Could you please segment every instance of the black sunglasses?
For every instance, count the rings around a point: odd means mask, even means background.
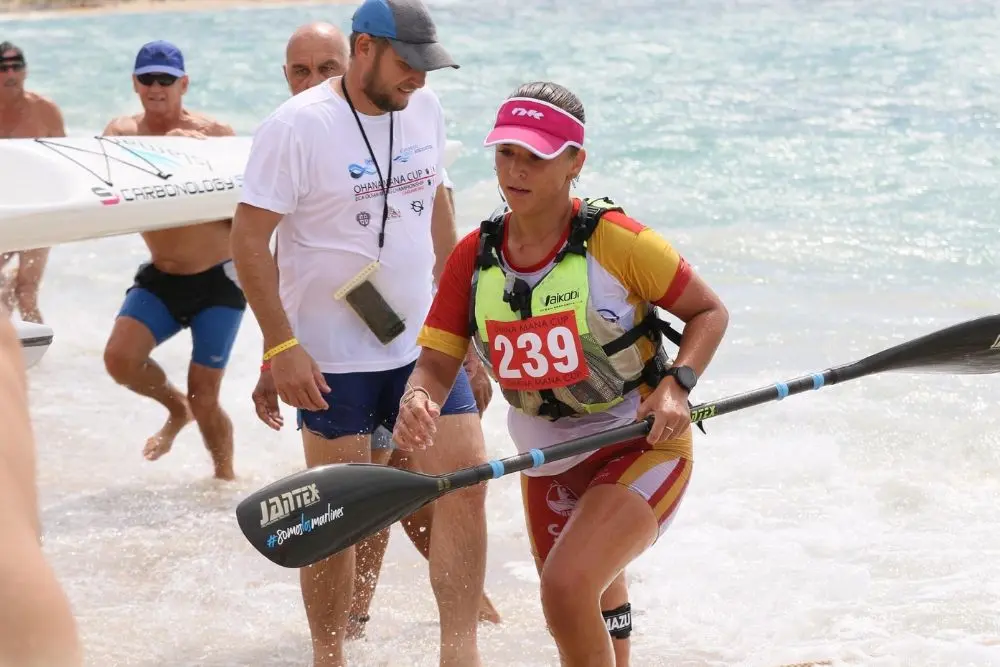
[[[147,73],[145,74],[137,75],[137,79],[142,86],[151,86],[155,83],[159,83],[162,87],[168,87],[173,85],[177,81],[178,77],[170,74],[162,73]]]
[[[24,63],[14,62],[16,63],[0,63],[0,72],[16,72],[23,71],[25,67]]]

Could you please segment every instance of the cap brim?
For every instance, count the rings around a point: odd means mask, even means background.
[[[414,44],[390,39],[393,48],[400,57],[411,67],[419,71],[427,72],[449,67],[457,69],[460,67],[440,43],[430,43]]]
[[[136,69],[133,74],[137,76],[145,74],[158,74],[156,73],[168,74],[180,78],[186,76],[186,73],[182,70],[167,66],[153,65]]]
[[[518,126],[502,126],[493,129],[486,138],[483,145],[487,147],[502,144],[514,144],[526,149],[542,159],[553,159],[562,153],[567,147],[576,145],[575,142],[568,141],[549,133],[534,129]]]

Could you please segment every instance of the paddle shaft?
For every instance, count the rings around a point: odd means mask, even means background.
[[[817,373],[802,376],[783,382],[779,382],[715,401],[700,404],[691,408],[691,422],[701,421],[772,401],[779,401],[789,396],[815,390],[847,380],[858,378],[869,373],[858,361]]]
[[[652,416],[644,420],[616,428],[571,440],[547,447],[543,450],[533,449],[528,452],[498,460],[493,460],[481,465],[461,470],[441,476],[442,488],[444,492],[473,485],[481,482],[542,465],[544,463],[567,458],[624,442],[648,434],[652,423]]]
[[[443,493],[558,460],[618,444],[648,434],[653,418],[648,416],[645,420],[617,428],[553,445],[542,450],[536,449],[515,456],[492,460],[484,464],[441,476],[441,488]],[[869,374],[877,370],[873,367],[869,368],[863,360],[829,369],[823,372],[806,375],[707,403],[699,404],[691,409],[691,421],[696,422],[787,397]]]

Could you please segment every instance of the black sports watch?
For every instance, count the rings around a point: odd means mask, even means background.
[[[689,393],[696,387],[698,378],[693,369],[687,366],[673,366],[666,370],[664,378],[673,376],[676,382]]]

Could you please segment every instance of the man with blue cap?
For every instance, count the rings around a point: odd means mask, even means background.
[[[215,478],[227,480],[234,479],[232,422],[219,403],[220,384],[246,307],[245,297],[234,280],[229,243],[231,219],[142,233],[152,258],[139,268],[112,329],[104,354],[106,370],[116,382],[163,405],[169,412],[164,426],[147,441],[142,455],[152,462],[168,452],[181,429],[194,419],[212,458]],[[190,84],[181,49],[163,40],[143,44],[135,59],[132,81],[143,108],[139,114],[114,118],[103,131],[108,136],[233,136],[232,127],[183,107],[182,98]],[[154,349],[186,327],[192,329],[192,356],[185,392],[170,383],[161,367],[150,356]]]
[[[349,42],[351,59],[345,73],[307,89],[282,104],[257,128],[244,176],[243,196],[234,217],[232,248],[238,277],[264,336],[263,368],[269,368],[280,400],[297,409],[307,466],[371,461],[372,433],[381,426],[391,431],[417,355],[416,334],[428,311],[434,288],[457,237],[451,206],[434,206],[444,194],[442,175],[446,141],[444,113],[436,95],[425,87],[427,72],[459,66],[440,43],[427,7],[419,0],[366,0],[354,14]],[[480,667],[476,636],[478,609],[483,593],[486,553],[485,489],[481,486],[454,492],[436,501],[429,558],[432,587],[438,602],[441,631],[441,667]],[[350,548],[299,572],[312,638],[314,667],[342,667],[356,552]],[[436,474],[483,463],[486,457],[477,406],[467,374],[460,373],[442,410],[434,446],[419,453],[421,471]],[[276,263],[268,243],[276,231],[279,250]]]
[[[335,26],[325,22],[313,22],[301,26],[293,32],[286,46],[286,59],[283,70],[291,94],[296,95],[333,77],[344,75],[350,58],[348,38]],[[370,620],[369,609],[373,598],[390,532],[385,530],[378,540],[363,541],[357,552],[353,596],[347,631],[348,640],[364,637],[366,623]],[[280,430],[284,423],[270,370],[262,367],[252,398],[256,414],[263,423],[275,430]],[[419,471],[414,456],[394,448],[387,430],[380,426],[372,434],[372,461]],[[401,522],[406,534],[424,557],[428,558],[433,526],[434,504],[429,504]],[[490,401],[492,390],[489,377],[484,373],[470,378],[481,416]],[[479,619],[498,624],[500,616],[485,593],[480,605]],[[435,199],[435,205],[454,205],[452,199],[453,185],[442,168],[442,179],[449,200]]]

